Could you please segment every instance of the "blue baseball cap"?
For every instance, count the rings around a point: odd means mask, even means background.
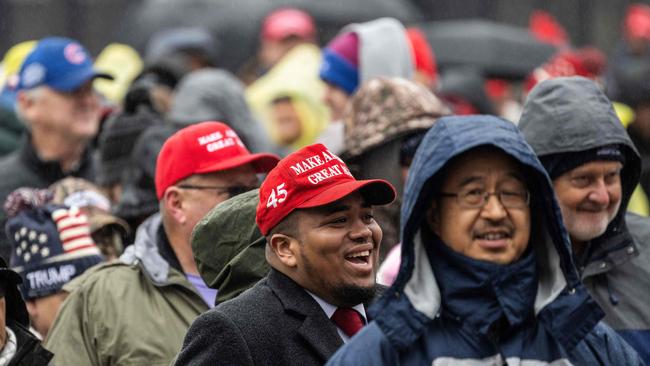
[[[20,70],[18,88],[20,90],[30,89],[44,85],[61,92],[71,92],[78,88],[88,81],[97,78],[114,79],[111,75],[94,70],[92,59],[84,47],[75,40],[59,37],[48,37],[40,40],[34,49],[25,59]]]

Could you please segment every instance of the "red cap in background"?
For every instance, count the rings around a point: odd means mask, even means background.
[[[624,21],[623,30],[626,38],[631,39],[635,39],[639,38],[643,39],[650,40],[650,6],[638,3],[637,4],[633,4],[628,7]]]
[[[295,36],[307,40],[315,40],[316,30],[314,20],[309,14],[301,10],[293,8],[282,8],[274,11],[265,18],[262,28],[261,37],[265,40],[281,40],[291,36]]]
[[[537,84],[545,80],[559,77],[582,76],[596,81],[603,73],[607,63],[606,56],[599,50],[593,47],[588,46],[575,50],[566,50],[558,53],[545,64],[535,69],[528,77],[525,84],[525,90],[529,91]]]
[[[559,47],[564,47],[570,44],[566,30],[562,26],[550,13],[542,10],[536,10],[532,12],[529,21],[529,29],[533,36],[540,41],[549,44]]]

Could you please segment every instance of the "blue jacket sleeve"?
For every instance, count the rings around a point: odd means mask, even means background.
[[[603,365],[624,365],[631,366],[646,365],[636,351],[623,340],[617,333],[601,321],[574,349],[571,353],[570,358],[574,364],[585,365],[590,365],[594,364]]]
[[[400,366],[398,354],[375,322],[372,322],[365,327],[347,343],[337,351],[327,363],[326,366],[337,366],[348,365],[352,366],[375,365],[391,365]]]

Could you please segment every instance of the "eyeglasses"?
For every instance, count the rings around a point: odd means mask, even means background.
[[[213,190],[220,194],[227,193],[231,197],[259,188],[255,186],[231,186],[227,187],[219,186],[209,186],[195,185],[183,184],[176,187],[183,189],[208,190]]]
[[[444,192],[440,193],[440,196],[445,197],[455,197],[459,206],[466,208],[482,208],[488,201],[490,196],[494,195],[497,196],[502,206],[506,208],[522,208],[527,206],[530,201],[530,195],[527,190],[517,191],[504,191],[490,192],[474,189],[453,193],[448,193]]]

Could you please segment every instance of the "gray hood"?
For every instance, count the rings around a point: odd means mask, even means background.
[[[270,152],[270,143],[261,125],[253,116],[244,96],[244,86],[236,77],[227,71],[211,68],[206,68],[192,72],[183,78],[177,87],[168,119],[173,123],[182,127],[204,121],[219,121],[228,124],[239,136],[251,152]]]
[[[120,256],[119,260],[128,265],[134,265],[139,264],[145,273],[151,280],[155,284],[159,286],[166,285],[169,277],[171,265],[161,256],[156,243],[156,237],[159,231],[162,227],[162,221],[160,213],[156,213],[143,222],[137,229],[136,238],[133,244],[125,249],[124,253]]]
[[[360,44],[359,53],[359,86],[366,81],[379,76],[385,76],[402,77],[408,79],[413,77],[413,64],[410,47],[404,26],[397,20],[393,18],[382,18],[367,22],[349,25],[343,29],[342,33],[353,32],[358,35]]]
[[[528,96],[518,125],[527,141],[531,145],[538,156],[543,156],[556,153],[580,151],[611,144],[620,144],[628,147],[634,159],[639,160],[637,152],[615,112],[610,101],[594,82],[582,77],[563,77],[545,81],[537,85]]]
[[[570,77],[547,80],[537,85],[528,96],[518,125],[524,136],[543,163],[548,156],[559,153],[578,152],[608,145],[616,144],[620,146],[625,156],[625,164],[621,173],[623,198],[618,214],[601,237],[594,239],[593,243],[600,243],[611,248],[613,242],[619,242],[626,238],[612,239],[623,235],[628,237],[624,215],[631,195],[639,181],[641,164],[639,155],[622,124],[613,109],[611,102],[594,82],[582,77]]]

